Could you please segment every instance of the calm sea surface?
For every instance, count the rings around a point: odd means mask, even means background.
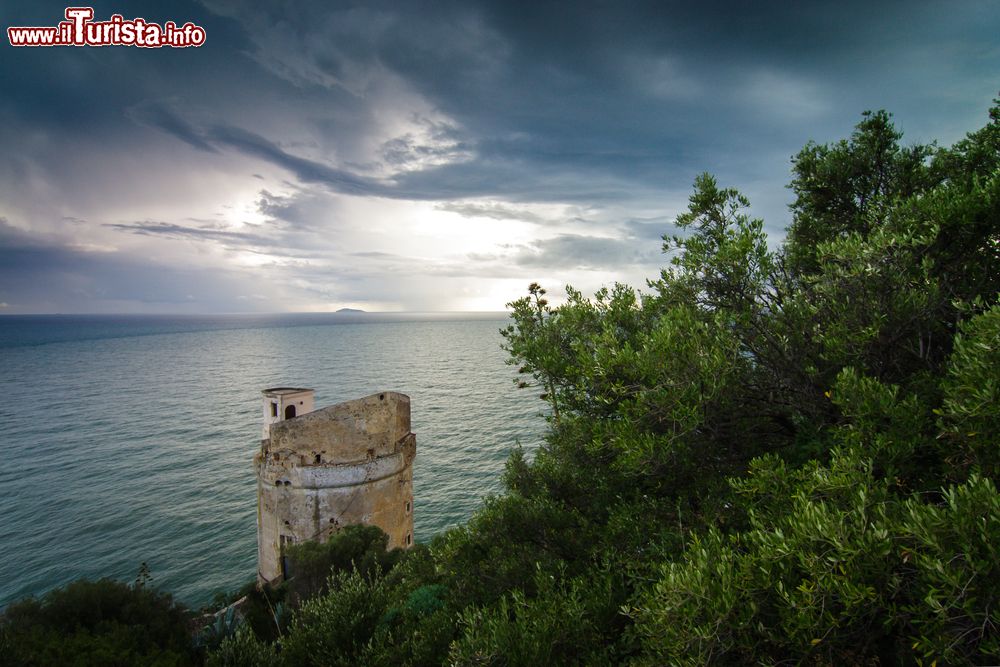
[[[389,389],[412,397],[412,428],[417,435],[418,451],[414,469],[415,532],[418,542],[465,521],[487,493],[500,491],[499,477],[509,451],[519,442],[530,451],[540,442],[544,424],[536,394],[513,388],[514,368],[505,365],[498,329],[506,324],[504,315],[333,315],[187,317],[0,316],[0,508],[0,606],[81,577],[132,580],[143,560],[152,568],[153,583],[194,607],[208,602],[216,591],[231,590],[254,578],[256,568],[255,479],[251,460],[260,438],[260,390],[274,385],[315,387],[317,408]]]

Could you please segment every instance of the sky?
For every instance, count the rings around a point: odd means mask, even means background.
[[[567,283],[587,293],[618,281],[642,288],[666,263],[661,238],[685,209],[695,176],[705,171],[745,194],[776,246],[787,228],[791,158],[809,140],[826,143],[846,138],[867,108],[890,110],[907,143],[950,144],[987,122],[987,110],[1000,90],[1000,5],[992,1],[816,2],[515,2],[511,1],[397,2],[182,0],[94,2],[95,21],[117,14],[156,23],[193,23],[205,29],[205,44],[196,48],[74,47],[14,48],[2,36],[0,67],[0,313],[197,313],[331,311],[346,307],[377,311],[499,311],[538,281],[557,298]],[[1,26],[56,26],[67,5],[32,0],[0,5]]]

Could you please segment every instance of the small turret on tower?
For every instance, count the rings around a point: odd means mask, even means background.
[[[269,439],[271,425],[298,416],[312,412],[314,408],[314,390],[307,388],[278,387],[263,390],[263,424],[262,439]]]

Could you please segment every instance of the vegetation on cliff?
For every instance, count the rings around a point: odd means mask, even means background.
[[[192,642],[187,612],[168,595],[149,588],[142,573],[132,586],[110,580],[74,582],[50,593],[39,600],[29,598],[5,608],[0,634],[0,665],[22,666],[47,665],[102,667],[110,665],[148,665],[158,667],[170,667],[194,664],[201,658]]]
[[[385,554],[385,543],[354,529],[301,553],[299,590],[286,601],[297,608],[264,632],[249,623],[207,656],[209,664],[372,665],[705,664],[804,662],[820,664],[983,664],[1000,660],[1000,498],[996,487],[1000,456],[1000,102],[990,110],[989,124],[949,148],[904,145],[887,112],[866,113],[849,139],[828,145],[808,144],[793,160],[794,219],[783,246],[773,248],[742,195],[705,174],[696,180],[688,212],[678,218],[680,234],[664,241],[669,264],[644,294],[620,284],[588,297],[570,288],[568,303],[553,309],[538,284],[512,306],[513,324],[502,333],[520,386],[538,391],[550,410],[548,439],[531,460],[516,450],[507,464],[505,495],[489,499],[468,523],[404,554]],[[18,642],[18,617],[7,614],[3,642]]]

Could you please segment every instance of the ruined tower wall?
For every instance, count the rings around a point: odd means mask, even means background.
[[[258,481],[258,575],[261,582],[273,582],[283,577],[282,552],[284,545],[314,539],[323,540],[343,526],[354,524],[376,525],[388,534],[390,548],[411,546],[413,539],[412,465],[416,450],[415,437],[410,431],[410,405],[408,396],[393,392],[384,392],[364,398],[335,405],[270,425],[270,437],[264,440],[255,461]]]

